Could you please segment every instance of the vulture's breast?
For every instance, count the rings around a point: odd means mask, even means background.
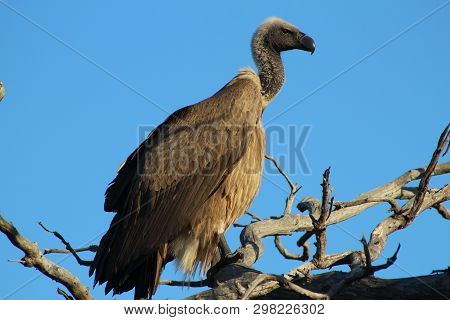
[[[252,202],[258,191],[261,183],[263,162],[265,151],[265,135],[260,120],[258,125],[254,127],[251,140],[245,153],[221,186],[208,200],[201,209],[202,212],[198,215],[198,219],[191,224],[192,227],[173,241],[171,246],[173,254],[177,259],[178,266],[188,274],[195,272],[197,266],[200,262],[202,272],[206,272],[211,265],[217,252],[219,238],[238,218],[244,214]]]

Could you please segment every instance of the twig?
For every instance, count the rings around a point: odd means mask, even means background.
[[[399,212],[400,209],[395,199],[391,198],[373,198],[368,197],[364,198],[351,201],[345,202],[335,202],[334,205],[336,210],[360,205],[370,203],[376,203],[385,202],[389,203],[391,207],[390,211],[397,212]]]
[[[366,239],[364,235],[363,235],[361,240],[360,240],[363,245],[363,248],[365,256],[366,267],[368,268],[372,268],[372,259],[370,255],[370,252],[368,244]]]
[[[302,188],[297,185],[298,184],[293,183],[291,179],[289,177],[284,171],[279,164],[275,158],[267,154],[265,154],[265,158],[273,162],[276,167],[280,173],[285,179],[289,185],[291,190],[290,194],[289,195],[286,200],[286,204],[282,216],[286,215],[291,214],[292,210],[293,202],[294,204],[296,193]]]
[[[380,270],[386,269],[392,265],[394,264],[397,259],[398,252],[400,251],[401,246],[399,243],[398,246],[395,252],[391,257],[387,259],[386,263],[384,264],[372,267],[371,265],[371,269],[372,273],[376,272]]]
[[[53,231],[45,227],[42,222],[38,222],[39,225],[47,232],[51,233],[56,237],[65,245],[67,250],[72,254],[80,265],[86,266],[90,266],[92,263],[92,261],[87,261],[80,258],[77,253],[72,247],[69,242],[67,242],[61,234],[55,231]]]
[[[89,292],[89,289],[81,283],[77,277],[76,277],[66,269],[56,264],[48,259],[41,253],[39,248],[36,243],[33,243],[21,235],[18,231],[12,224],[8,222],[0,215],[0,231],[6,235],[12,244],[21,250],[25,255],[22,264],[27,267],[34,267],[48,277],[64,285],[75,299],[82,300],[86,299],[89,300],[93,299]]]
[[[317,293],[301,287],[285,279],[280,280],[280,282],[284,284],[284,286],[302,295],[306,296],[311,299],[318,300],[328,300],[329,296],[325,294],[319,293]]]
[[[386,263],[382,265],[376,266],[367,266],[369,265],[364,266],[360,265],[354,268],[349,272],[348,272],[347,276],[332,287],[331,287],[327,293],[327,295],[331,298],[335,297],[343,288],[350,284],[367,276],[371,275],[375,272],[389,267],[396,261],[398,253],[400,249],[400,244],[392,257],[388,258]],[[362,240],[364,246],[366,247],[367,243]],[[368,258],[370,259],[370,254]],[[366,249],[363,250],[366,251]]]
[[[307,241],[310,237],[314,235],[316,233],[313,231],[308,231],[304,232],[297,242],[297,246],[303,248],[303,255],[301,261],[306,261],[309,259],[310,255],[309,243]]]
[[[59,249],[56,248],[52,249],[44,249],[43,253],[44,255],[51,254],[66,254],[71,253],[69,250],[65,249]],[[78,252],[86,252],[84,251],[96,252],[98,249],[98,245],[91,245],[87,247],[77,248],[73,248],[73,251]]]
[[[66,299],[64,300],[73,300],[75,299],[63,290],[59,288],[57,288],[57,293],[61,295]]]
[[[9,259],[6,261],[13,263],[17,263],[21,264],[25,266],[26,262],[24,259],[19,259],[21,260],[15,259]]]
[[[280,165],[275,158],[267,154],[265,154],[265,158],[271,161],[276,167],[279,172],[285,179],[288,183],[291,189],[291,190],[295,190],[297,187],[298,186],[294,183],[292,181],[289,177],[284,171],[281,167]]]
[[[248,211],[247,211],[244,213],[250,216],[250,217],[257,221],[261,221],[262,219],[256,215]]]
[[[439,203],[439,204],[433,206],[442,217],[448,220],[450,220],[450,212],[443,203]]]
[[[246,225],[240,224],[236,223],[235,224],[234,222],[233,227],[240,228],[244,228],[248,226]]]
[[[190,287],[195,287],[195,288],[208,286],[208,280],[192,281],[184,281],[166,280],[160,280],[159,283],[161,285],[183,287],[187,286]]]
[[[281,276],[272,274],[260,274],[251,282],[247,289],[247,290],[241,299],[246,300],[251,297],[255,298],[259,295],[252,296],[252,294],[256,289],[259,286],[268,281],[273,281],[275,282],[271,285],[272,289],[276,289],[280,286],[294,291],[311,299],[318,300],[324,300],[328,299],[328,296],[323,294],[314,292],[310,290],[303,288],[295,284]]]
[[[309,258],[309,251],[306,244],[303,244],[303,254],[295,254],[291,253],[282,245],[281,240],[279,235],[275,236],[274,241],[276,247],[280,253],[284,257],[287,259],[305,261]]]

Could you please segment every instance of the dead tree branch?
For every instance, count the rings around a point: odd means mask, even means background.
[[[368,276],[373,275],[377,271],[381,270],[386,269],[392,265],[396,261],[398,253],[400,249],[400,244],[394,254],[389,258],[388,258],[386,263],[381,265],[376,266],[372,266],[369,247],[364,237],[363,237],[361,241],[363,245],[364,249],[366,265],[364,266],[361,264],[355,267],[353,267],[351,271],[346,274],[348,275],[338,282],[328,290],[327,294],[330,298],[334,298],[341,291],[347,286],[351,284],[356,281]]]
[[[305,243],[302,245],[304,249],[302,254],[295,254],[290,252],[285,248],[281,242],[280,235],[279,237],[278,235],[274,237],[274,242],[276,247],[282,256],[287,259],[306,261],[309,257],[309,246]]]
[[[432,158],[423,175],[420,181],[418,189],[411,208],[406,213],[406,207],[398,214],[402,214],[405,216],[407,224],[410,224],[417,214],[420,208],[424,201],[429,183],[432,175],[436,167],[443,149],[448,145],[449,141],[449,124],[447,126],[440,136],[437,147],[433,154]]]
[[[21,235],[18,231],[12,224],[8,222],[0,215],[0,231],[6,235],[11,243],[22,251],[25,255],[20,261],[21,264],[26,267],[33,267],[51,279],[60,283],[66,287],[74,298],[80,300],[89,300],[93,299],[88,288],[81,283],[77,277],[76,277],[66,269],[56,264],[45,257],[41,252],[37,244],[30,241]]]
[[[294,258],[300,260],[300,256],[287,252],[279,240],[279,236],[292,234],[301,231],[306,233],[297,241],[301,246],[305,244],[308,238],[315,234],[317,250],[312,260],[304,263],[281,276],[286,281],[290,283],[310,278],[312,270],[324,269],[339,265],[347,265],[352,269],[328,290],[322,293],[332,297],[337,297],[341,291],[358,280],[371,276],[374,272],[387,268],[393,264],[397,256],[398,251],[382,265],[373,266],[372,262],[379,258],[384,247],[389,234],[404,227],[426,209],[435,208],[450,198],[449,185],[439,189],[427,189],[430,177],[434,175],[446,174],[450,172],[450,162],[437,165],[437,159],[448,142],[448,126],[443,133],[429,165],[425,167],[411,170],[391,182],[363,194],[349,202],[335,202],[334,207],[330,202],[329,170],[325,171],[322,184],[322,201],[309,197],[302,200],[298,207],[301,212],[308,211],[309,215],[294,214],[285,212],[280,216],[256,221],[245,227],[241,233],[241,247],[237,250],[242,256],[238,263],[226,266],[213,275],[220,284],[207,293],[194,296],[201,299],[211,295],[215,297],[238,298],[242,293],[242,288],[252,288],[245,293],[251,298],[257,298],[261,296],[269,296],[270,292],[281,289],[280,281],[251,268],[254,262],[260,258],[264,250],[262,239],[268,236],[275,236],[275,244],[282,255],[289,259]],[[381,222],[372,232],[369,243],[363,240],[363,250],[351,250],[334,254],[326,254],[326,226],[344,221],[357,215],[363,211],[382,202],[388,202],[393,214]],[[419,188],[406,187],[409,182],[420,179]],[[401,209],[396,199],[408,199],[407,203]],[[292,189],[293,182],[282,173]],[[236,290],[237,278],[241,290]]]
[[[445,219],[450,220],[450,212],[443,203],[436,204],[438,205],[433,206],[441,216]]]
[[[195,288],[201,287],[205,287],[209,285],[209,284],[208,280],[192,281],[184,281],[166,280],[160,280],[159,283],[161,285],[171,286],[178,287],[197,287]]]
[[[249,215],[251,218],[257,221],[261,221],[262,219],[256,215],[248,211],[246,211],[245,214]]]
[[[312,220],[309,216],[298,214],[289,214],[276,219],[270,218],[255,222],[245,227],[241,234],[241,242],[242,246],[238,250],[244,253],[243,263],[250,267],[263,253],[263,245],[261,239],[268,236],[283,235],[288,235],[300,231],[309,231],[313,230]],[[405,196],[405,192],[409,193],[411,191],[403,188],[407,183],[421,178],[426,168],[419,168],[408,171],[398,178],[382,186],[365,193],[355,199],[368,199],[359,204],[332,211],[327,222],[327,226],[339,223],[355,216],[367,209],[381,203],[372,201],[372,199],[386,198],[401,199]],[[303,211],[307,210],[311,212],[315,218],[319,216],[319,201],[310,197],[302,199],[298,206],[299,210]],[[449,190],[445,188],[434,192],[433,197],[428,194],[426,203],[432,206],[448,200],[449,194]],[[445,162],[436,166],[433,175],[440,175],[450,173],[450,162]],[[422,206],[421,211],[429,208]]]
[[[448,299],[450,296],[450,276],[447,274],[438,274],[440,275],[425,276],[395,279],[384,279],[372,276],[368,276],[343,287],[341,291],[336,294],[332,299],[347,300],[423,300],[425,299],[436,300]],[[301,279],[294,282],[307,289],[316,292],[326,292],[331,288],[348,276],[347,272],[332,271],[311,276],[307,282]],[[307,298],[292,291],[282,288],[278,288],[267,294],[261,295],[258,299],[280,300],[307,299]],[[207,294],[200,297],[207,298]]]
[[[293,183],[291,179],[289,177],[284,171],[279,164],[275,158],[267,154],[265,154],[265,158],[271,161],[276,167],[279,172],[285,179],[290,187],[291,191],[289,195],[286,200],[285,210],[284,211],[282,215],[284,216],[290,214],[291,214],[292,210],[293,202],[294,204],[296,194],[300,189],[297,184]]]
[[[323,294],[317,293],[307,289],[302,288],[302,287],[295,284],[278,275],[268,274],[259,274],[250,284],[248,288],[242,298],[242,300],[247,300],[252,297],[254,298],[260,296],[254,293],[259,286],[265,282],[269,282],[274,287],[282,287],[293,291],[299,294],[315,300],[324,300],[328,299],[328,296]]]
[[[61,234],[55,231],[53,231],[44,226],[42,222],[38,222],[39,226],[40,226],[47,232],[51,233],[56,237],[66,246],[66,250],[68,250],[75,258],[80,265],[85,266],[90,266],[92,262],[81,259],[77,253],[72,247],[69,242],[67,242]]]
[[[166,280],[161,280],[160,284],[171,286],[211,287],[212,288],[189,298],[196,299],[252,299],[288,296],[300,299],[323,299],[348,297],[360,298],[376,296],[370,291],[374,283],[384,290],[389,286],[389,292],[399,292],[403,289],[420,290],[426,297],[445,298],[450,297],[450,282],[444,269],[445,278],[441,275],[392,280],[379,279],[373,276],[375,272],[388,268],[396,261],[400,245],[395,252],[384,264],[374,265],[374,261],[381,257],[389,236],[393,233],[409,226],[426,209],[435,208],[444,218],[449,219],[449,212],[444,203],[450,199],[450,186],[446,185],[441,188],[428,188],[432,176],[450,173],[450,162],[438,164],[438,160],[449,143],[449,127],[447,126],[440,138],[429,164],[425,167],[407,171],[396,179],[361,195],[350,201],[335,201],[331,195],[329,167],[323,174],[321,199],[306,197],[296,206],[302,213],[291,213],[296,194],[300,188],[290,179],[273,157],[266,155],[266,158],[272,161],[291,189],[283,213],[263,220],[257,215],[248,213],[254,221],[244,226],[240,236],[241,245],[233,255],[234,259],[228,263],[211,268],[208,274],[208,280],[190,282]],[[339,223],[356,216],[365,210],[380,203],[389,203],[392,214],[380,222],[371,233],[369,241],[362,239],[363,250],[350,250],[343,252],[330,254],[326,253],[327,237],[326,230],[328,226]],[[82,285],[71,273],[50,261],[40,252],[38,246],[20,235],[14,227],[0,217],[0,231],[6,234],[10,242],[25,253],[25,258],[16,261],[28,267],[34,267],[47,276],[63,285],[69,290],[70,294],[57,290],[66,299],[92,299],[87,288]],[[282,274],[265,274],[251,267],[263,254],[264,248],[262,239],[269,236],[274,236],[276,248],[285,258],[303,261],[300,265]],[[49,230],[43,224],[39,223],[44,230],[54,235],[65,245],[66,249],[47,249],[43,254],[56,253],[71,253],[80,265],[90,265],[90,261],[85,261],[78,256],[77,252],[96,251],[96,246],[75,249],[58,232]],[[280,236],[291,235],[298,232],[304,232],[296,244],[304,249],[302,255],[289,252],[283,245]],[[349,272],[328,272],[318,275],[310,273],[315,270],[323,270],[344,264],[350,268]],[[316,239],[316,251],[310,262],[308,241],[314,235]],[[419,187],[411,187],[406,184],[419,179]],[[396,297],[415,297],[414,292],[410,292],[406,295]],[[400,207],[398,200],[408,200]],[[389,294],[385,294],[384,298],[390,298]]]
[[[74,298],[68,294],[63,290],[59,288],[57,288],[57,293],[63,296],[65,300],[74,300]]]
[[[72,252],[66,249],[61,249],[53,248],[51,249],[44,249],[43,255],[51,254],[68,254]],[[85,252],[87,251],[92,252],[96,252],[98,248],[98,245],[91,245],[87,247],[77,248],[73,248],[73,251],[77,252]]]

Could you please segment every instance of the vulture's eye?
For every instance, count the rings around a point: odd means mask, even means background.
[[[282,33],[285,34],[292,34],[292,31],[288,29],[284,28],[282,28]]]

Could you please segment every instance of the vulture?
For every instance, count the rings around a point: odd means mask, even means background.
[[[313,39],[288,22],[278,18],[269,18],[258,27],[252,38],[251,44],[252,56],[259,72],[247,68],[241,69],[234,78],[216,93],[203,101],[177,110],[155,129],[147,137],[119,168],[117,175],[106,190],[104,208],[106,212],[116,212],[109,227],[102,239],[90,268],[90,277],[95,271],[94,285],[106,283],[105,293],[119,294],[134,289],[134,299],[149,299],[156,291],[161,273],[167,262],[174,260],[188,278],[198,271],[204,273],[217,263],[221,239],[228,228],[248,209],[260,186],[265,148],[265,136],[262,124],[262,113],[284,84],[284,69],[280,53],[288,50],[297,49],[313,53],[316,47]]]

